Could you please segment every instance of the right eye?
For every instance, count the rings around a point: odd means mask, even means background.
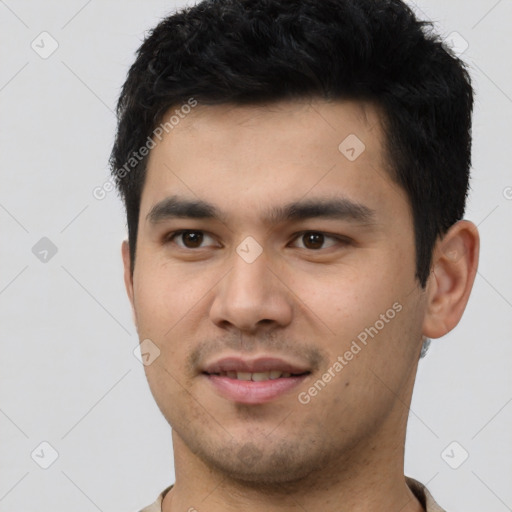
[[[209,246],[218,245],[213,239],[212,237],[199,230],[180,230],[169,234],[166,238],[166,242],[172,242],[177,244],[180,248],[187,249],[196,249],[201,248],[208,247],[208,245],[201,245],[209,239],[214,243],[209,244]]]

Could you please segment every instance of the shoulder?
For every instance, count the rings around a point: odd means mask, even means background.
[[[166,494],[173,486],[171,485],[163,491],[162,492],[152,504],[142,509],[140,512],[162,512],[162,503],[163,499]]]
[[[406,477],[406,481],[409,487],[414,494],[416,496],[427,512],[447,512],[437,504],[432,496],[425,486],[416,480],[410,477]]]

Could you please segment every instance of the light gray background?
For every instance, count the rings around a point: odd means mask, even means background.
[[[145,32],[176,7],[172,0],[38,1],[0,0],[0,295],[1,354],[0,359],[0,511],[18,512],[75,511],[132,512],[149,503],[174,479],[170,430],[150,395],[141,365],[133,354],[137,339],[123,285],[120,246],[125,234],[124,211],[115,191],[99,202],[91,192],[108,178],[107,162],[115,129],[114,105],[128,68]],[[407,442],[406,473],[427,484],[438,501],[451,512],[503,512],[512,509],[512,342],[512,174],[512,71],[510,66],[512,1],[425,0],[412,4],[422,17],[433,19],[444,38],[456,31],[469,45],[462,57],[469,63],[476,90],[472,189],[466,217],[479,225],[482,242],[480,268],[466,313],[455,331],[433,343],[427,358],[421,362],[413,400]],[[30,47],[33,40],[40,47],[43,30],[58,42],[58,49],[45,60]],[[31,249],[43,237],[49,238],[59,251],[46,262],[40,261]],[[50,462],[51,451],[40,442],[48,442],[60,456],[47,470],[37,465]],[[463,458],[465,449],[470,457],[457,469],[450,468]],[[45,52],[51,48],[51,40],[44,39]]]

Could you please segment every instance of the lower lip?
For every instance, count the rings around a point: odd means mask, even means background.
[[[205,375],[208,380],[222,397],[234,402],[248,404],[262,404],[273,400],[289,392],[303,382],[307,375],[305,375],[259,381],[248,381],[233,379],[225,376],[213,375]]]

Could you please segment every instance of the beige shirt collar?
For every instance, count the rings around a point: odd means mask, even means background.
[[[424,485],[417,481],[409,477],[406,477],[406,481],[410,489],[418,499],[427,512],[445,512],[435,501]],[[172,484],[162,492],[154,503],[139,512],[162,512],[162,502],[165,495],[172,487]]]

